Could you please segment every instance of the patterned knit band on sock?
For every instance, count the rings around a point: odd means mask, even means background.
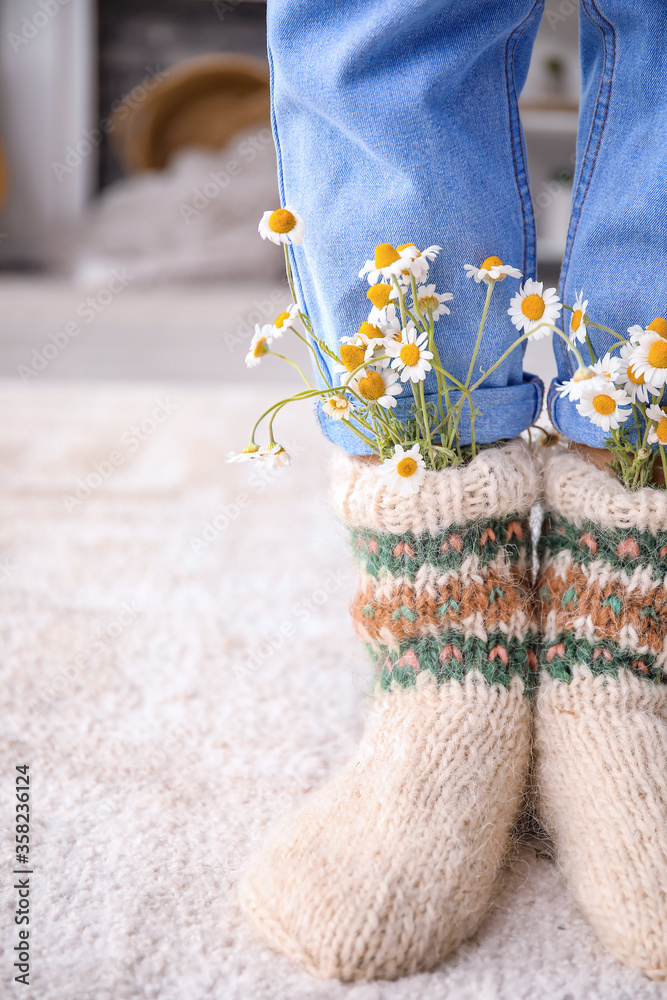
[[[667,979],[667,687],[665,677],[667,622],[667,493],[650,488],[630,493],[609,473],[598,469],[576,455],[556,448],[545,464],[546,519],[538,589],[544,635],[541,677],[536,699],[534,749],[538,810],[557,847],[561,869],[573,894],[602,941],[618,958],[655,979]]]
[[[667,592],[663,584],[667,573],[667,493],[648,488],[631,494],[607,472],[594,467],[575,454],[560,452],[547,465],[545,490],[547,511],[539,547],[540,562],[537,595],[544,641],[540,665],[553,677],[571,679],[574,666],[583,663],[595,674],[613,674],[624,668],[662,683],[666,678]]]
[[[239,892],[245,910],[265,938],[317,976],[344,979],[390,979],[433,968],[474,931],[487,913],[525,792],[530,753],[531,709],[525,690],[530,671],[528,646],[535,638],[529,591],[530,537],[526,516],[540,493],[541,479],[534,456],[520,443],[485,451],[462,468],[427,473],[419,494],[407,500],[386,489],[379,465],[339,455],[334,470],[334,507],[349,531],[362,573],[352,616],[372,651],[379,677],[359,748],[351,760],[294,815],[281,822],[250,859]]]
[[[484,453],[469,467],[428,474],[419,496],[407,500],[384,492],[375,467],[338,458],[334,501],[339,517],[349,528],[352,547],[360,572],[360,586],[352,608],[352,617],[377,667],[381,687],[411,686],[420,671],[429,671],[439,683],[449,678],[461,679],[469,672],[477,669],[488,682],[508,685],[511,677],[519,674],[528,688],[537,665],[536,640],[531,603],[532,542],[528,514],[537,492],[535,468],[531,457],[520,443]]]

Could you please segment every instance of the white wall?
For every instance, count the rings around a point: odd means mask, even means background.
[[[0,0],[0,135],[9,160],[10,182],[7,202],[0,216],[0,263],[11,261],[39,262],[44,245],[54,226],[74,221],[94,189],[96,173],[96,149],[87,138],[87,130],[94,129],[97,112],[96,83],[96,40],[94,0]]]

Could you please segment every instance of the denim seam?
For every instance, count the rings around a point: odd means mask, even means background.
[[[530,215],[533,242],[532,259],[535,260],[535,222],[527,170],[525,151],[518,108],[518,99],[514,78],[514,58],[517,45],[535,17],[536,11],[543,4],[543,0],[536,0],[531,10],[510,35],[506,44],[506,79],[510,132],[510,139],[515,179],[522,209],[524,249],[523,271],[526,272],[529,252],[528,211]],[[521,170],[517,161],[517,151],[521,161]],[[510,55],[510,45],[512,45],[512,50]]]
[[[559,296],[563,299],[566,280],[576,235],[601,145],[607,118],[613,83],[616,52],[616,35],[614,27],[600,12],[594,0],[581,0],[582,9],[592,23],[599,29],[602,36],[604,57],[603,67],[585,150],[582,158],[572,203],[572,210],[566,247],[559,283]],[[574,372],[574,360],[559,339],[558,351],[571,376]],[[549,417],[553,425],[557,427],[552,407],[557,394],[555,388],[552,384],[547,395],[547,407]],[[598,132],[597,141],[593,155],[589,155],[596,128]],[[586,5],[588,1],[599,20],[595,21]],[[612,36],[611,59],[607,39],[608,32]],[[585,169],[588,175],[582,192],[581,187]],[[602,109],[602,121],[597,121]]]

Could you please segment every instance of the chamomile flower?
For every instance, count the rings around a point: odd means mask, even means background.
[[[406,451],[398,443],[395,447],[394,455],[384,460],[381,471],[381,478],[387,488],[391,491],[397,493],[406,498],[418,494],[426,476],[425,462],[420,452],[420,445],[416,444]]]
[[[646,408],[645,415],[647,419],[653,422],[650,428],[647,440],[649,444],[655,444],[659,443],[663,445],[667,444],[667,410],[655,404],[652,404]]]
[[[642,334],[629,356],[634,371],[637,376],[643,376],[646,382],[657,388],[661,388],[667,383],[667,339],[663,338],[660,333],[653,331]]]
[[[368,322],[374,325],[378,325],[382,323],[386,320],[395,318],[396,314],[396,308],[392,301],[398,296],[394,285],[380,283],[371,286],[367,293],[367,298],[372,302],[372,308],[368,317]]]
[[[227,463],[237,463],[247,461],[255,461],[261,458],[263,454],[263,450],[257,444],[249,444],[244,448],[242,452],[237,454],[233,452],[229,452],[227,456]]]
[[[592,365],[592,370],[606,382],[615,383],[620,377],[622,366],[622,361],[617,357],[613,356],[608,352],[601,358]]]
[[[263,239],[268,239],[276,244],[302,244],[305,233],[305,222],[292,206],[287,206],[276,210],[264,212],[258,226],[258,232]]]
[[[385,341],[385,353],[393,358],[391,367],[399,371],[402,382],[412,381],[414,383],[424,380],[427,372],[433,368],[429,361],[433,358],[433,353],[428,350],[428,335],[424,332],[419,332],[411,322],[402,332],[401,341],[392,340]]]
[[[593,384],[592,380],[597,378],[600,386],[604,386],[604,380],[590,367],[577,368],[571,379],[563,382],[557,389],[559,393],[572,401],[578,401],[581,397],[583,391]]]
[[[350,419],[350,404],[348,399],[342,395],[332,395],[327,397],[326,401],[321,405],[324,412],[335,420]]]
[[[275,443],[264,451],[263,459],[273,468],[279,468],[291,464],[291,458],[282,445]]]
[[[365,360],[370,364],[386,367],[389,362],[386,358],[382,359],[385,354],[384,343],[385,333],[381,328],[366,321],[361,324],[354,342],[365,350]]]
[[[631,412],[629,408],[631,402],[630,398],[624,390],[615,387],[611,382],[602,385],[595,378],[582,392],[580,400],[577,404],[577,410],[581,415],[589,418],[595,425],[608,432],[612,429],[617,429],[621,423],[627,419]]]
[[[341,344],[339,351],[339,356],[342,364],[334,364],[332,371],[342,376],[341,380],[341,384],[348,384],[352,375],[359,366],[363,365],[366,359],[366,348],[362,346],[358,343],[358,339],[356,336],[351,338],[346,338]],[[357,375],[364,375],[366,370],[361,368]]]
[[[250,368],[255,367],[260,364],[262,357],[269,352],[274,334],[274,328],[273,324],[267,324],[262,327],[256,324],[255,333],[251,341],[250,348],[245,359],[246,366]]]
[[[367,260],[359,275],[360,279],[367,275],[369,285],[376,285],[381,279],[390,282],[393,277],[398,278],[402,269],[405,265],[401,256],[396,248],[391,243],[383,243],[376,246],[373,260]]]
[[[293,304],[289,309],[280,313],[275,319],[273,323],[273,339],[279,338],[287,330],[293,328],[299,317],[299,305]]]
[[[516,295],[511,299],[508,311],[512,322],[518,330],[530,335],[532,340],[538,340],[548,336],[551,332],[546,323],[554,325],[562,309],[555,287],[543,291],[543,282],[538,282],[533,279],[527,279]]]
[[[588,305],[588,300],[583,300],[583,289],[577,295],[574,304],[569,326],[569,336],[571,340],[581,343],[585,343],[587,333],[586,318],[587,320],[586,312]],[[568,343],[568,349],[572,349]]]
[[[397,249],[405,265],[398,276],[399,283],[407,285],[411,284],[411,278],[413,275],[418,283],[427,277],[430,263],[436,258],[442,247],[433,245],[421,251],[413,244],[407,244],[397,247]]]
[[[349,385],[364,400],[369,403],[377,403],[384,408],[393,408],[396,404],[396,398],[402,391],[402,387],[398,382],[398,375],[390,369],[380,371],[370,368],[367,370],[361,371],[350,380]]]
[[[651,395],[661,394],[661,389],[648,382],[644,375],[636,373],[631,357],[635,348],[634,343],[624,344],[620,351],[620,368],[614,380],[627,392],[633,402],[638,401],[645,403],[649,401]]]
[[[416,304],[424,316],[428,316],[430,312],[434,321],[446,314],[450,314],[450,310],[445,304],[453,299],[453,294],[449,292],[439,293],[435,292],[435,284],[423,285],[417,287],[417,300]]]
[[[468,278],[474,278],[476,283],[484,282],[490,284],[496,281],[501,281],[507,276],[522,277],[522,272],[512,266],[503,264],[502,260],[497,256],[493,255],[486,258],[482,263],[479,268],[469,264],[463,265]]]

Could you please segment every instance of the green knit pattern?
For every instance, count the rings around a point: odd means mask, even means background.
[[[545,520],[538,547],[540,566],[536,593],[544,639],[540,653],[540,667],[555,678],[571,681],[575,665],[584,664],[595,675],[616,675],[620,669],[628,669],[647,680],[664,684],[666,679],[662,646],[667,630],[667,592],[663,583],[667,577],[667,531],[654,534],[633,529],[608,529],[588,520],[578,526],[550,513]]]
[[[477,670],[490,682],[508,686],[513,676],[519,674],[531,690],[537,666],[536,628],[531,623],[530,585],[524,587],[532,562],[532,539],[528,519],[514,515],[502,520],[491,520],[454,526],[437,535],[407,533],[401,536],[362,529],[350,529],[351,545],[363,579],[351,611],[359,632],[366,639],[369,653],[377,669],[378,684],[385,690],[396,684],[405,688],[415,685],[418,674],[427,670],[440,683],[450,679],[462,680],[471,670]]]

